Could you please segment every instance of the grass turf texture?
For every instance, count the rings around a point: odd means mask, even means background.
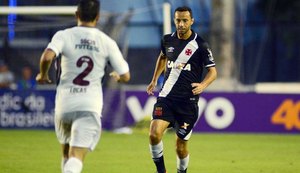
[[[196,134],[194,133],[190,141],[189,148],[191,154],[189,168],[189,173],[291,173],[296,173],[300,172],[300,135],[249,134]],[[60,172],[60,146],[57,141],[53,131],[35,130],[0,130],[0,173],[49,173]],[[94,152],[88,154],[84,166],[83,173],[153,173],[155,169],[150,156],[148,144],[148,139],[147,132],[135,131],[133,135],[128,135],[114,134],[110,132],[103,132],[100,142]],[[174,133],[168,132],[164,137],[165,158],[167,169],[169,173],[176,173],[176,157],[174,149]]]

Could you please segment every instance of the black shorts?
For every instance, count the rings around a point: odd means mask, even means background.
[[[176,131],[176,133],[178,137],[184,140],[188,140],[190,137],[193,128],[197,121],[199,116],[198,109],[198,104],[194,102],[185,102],[167,99],[168,98],[158,98],[153,110],[152,117],[153,119],[157,119],[166,120],[164,121],[170,122],[170,127],[173,127]]]

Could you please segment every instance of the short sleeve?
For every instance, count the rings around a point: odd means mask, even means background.
[[[128,64],[123,57],[118,46],[117,45],[115,41],[111,40],[109,44],[107,45],[108,47],[109,59],[110,63],[115,71],[120,75],[124,74],[128,72],[129,72],[129,66]]]
[[[52,38],[51,42],[48,44],[47,49],[50,49],[54,51],[57,57],[60,53],[62,53],[64,43],[63,39],[64,41],[63,37],[63,33],[62,31],[58,31]]]
[[[204,43],[203,45],[203,49],[202,54],[204,58],[204,65],[206,68],[215,66],[215,63],[213,55],[211,50],[208,44],[209,43]]]

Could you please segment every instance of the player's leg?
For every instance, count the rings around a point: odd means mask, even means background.
[[[64,166],[67,161],[68,161],[69,155],[69,144],[63,144],[61,145],[62,147],[62,154],[61,167],[62,173],[63,173]]]
[[[71,133],[69,154],[69,158],[67,162],[64,167],[64,173],[80,173],[83,167],[83,162],[88,152],[93,150],[98,142],[100,137],[101,129],[100,118],[95,114],[97,113],[89,112],[76,112],[75,115],[75,119],[72,124]]]
[[[166,121],[158,119],[154,119],[156,120],[152,120],[150,124],[150,128],[149,135],[150,143],[151,145],[155,145],[159,144],[162,140],[163,135],[165,131],[169,125],[170,123]]]
[[[71,145],[69,153],[69,158],[64,167],[64,173],[80,173],[82,170],[83,165],[83,161],[85,157],[89,150],[89,148],[77,147],[72,147]]]
[[[162,138],[165,131],[169,126],[170,122],[174,122],[174,119],[171,107],[171,104],[169,100],[161,98],[157,98],[157,102],[154,106],[152,117],[152,120],[150,124],[149,139],[150,147],[150,151],[152,155],[152,158],[156,166],[157,172],[160,173],[165,173],[166,171],[163,154],[163,145]]]
[[[61,172],[64,173],[64,168],[65,164],[68,160],[69,156],[69,143],[71,132],[71,120],[64,117],[64,115],[60,114],[55,114],[55,130],[58,141],[61,143],[62,154],[61,163]]]
[[[188,142],[189,141],[181,139],[177,135],[176,144],[177,161],[177,172],[180,173],[186,173],[189,161],[188,143]]]
[[[166,121],[157,119],[153,120],[152,120],[150,124],[150,129],[149,136],[150,146],[149,144],[151,155],[152,153],[152,158],[156,166],[157,172],[160,173],[165,173],[166,171],[163,154],[163,145],[162,138],[165,131],[169,125],[170,123]]]
[[[194,125],[195,125],[198,119],[198,105],[195,103],[176,103],[179,105],[176,110],[176,114],[177,113],[175,117],[176,121],[176,126],[175,124],[177,138],[176,139],[176,143],[177,163],[177,172],[180,173],[186,173],[187,171],[189,161],[188,140],[190,139]]]

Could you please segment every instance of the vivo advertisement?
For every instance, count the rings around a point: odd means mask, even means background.
[[[300,94],[268,94],[246,93],[205,93],[201,95],[198,103],[199,107],[199,120],[193,132],[226,132],[267,133],[300,133]],[[54,107],[55,91],[8,91],[0,90],[0,128],[5,129],[54,129]],[[146,119],[149,120],[152,113],[153,106],[156,101],[156,96],[148,96],[144,91],[122,91],[108,90],[104,92],[104,104],[102,120],[103,128],[109,130],[126,126],[133,126],[137,123]]]

